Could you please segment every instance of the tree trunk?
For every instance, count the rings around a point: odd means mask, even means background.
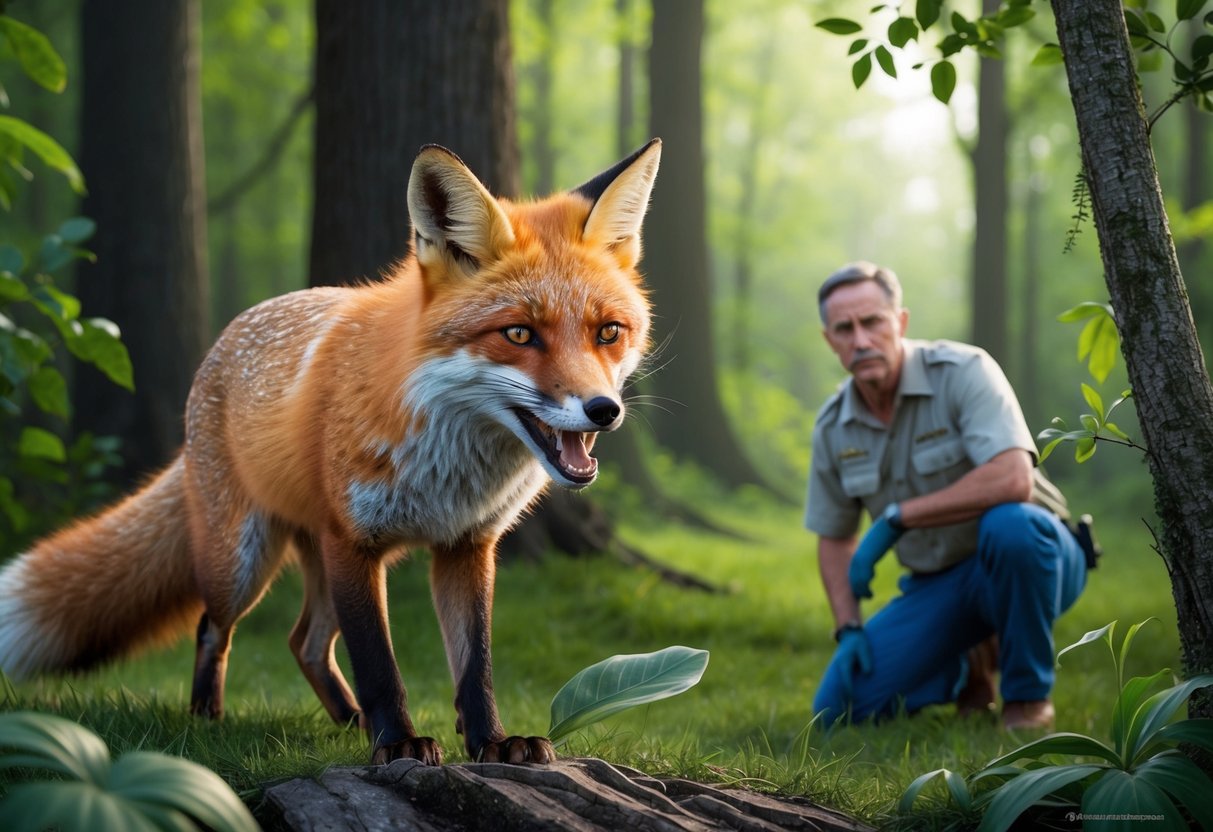
[[[1205,366],[1168,225],[1120,0],[1053,0],[1057,29],[1070,86],[1106,280],[1121,336],[1123,351],[1146,446],[1160,522],[1159,548],[1170,572],[1186,674],[1213,671],[1213,472],[1213,390]],[[1192,698],[1191,716],[1213,717],[1213,698],[1205,690]]]
[[[617,107],[617,154],[621,159],[631,153],[640,142],[634,135],[635,129],[635,73],[636,51],[632,33],[632,0],[616,0],[616,15],[619,50],[619,85]]]
[[[97,256],[96,263],[79,268],[78,294],[87,312],[117,322],[134,366],[135,395],[126,395],[92,368],[81,367],[75,376],[75,428],[122,437],[125,464],[120,476],[127,482],[170,459],[181,444],[185,400],[209,336],[202,134],[199,80],[199,3],[195,0],[129,0],[118,15],[110,3],[87,0],[82,9],[83,84],[80,161],[90,190],[82,212],[97,221],[99,231],[90,244]]]
[[[532,151],[536,174],[533,193],[538,196],[545,196],[555,188],[555,167],[556,155],[552,141],[553,109],[552,90],[555,36],[554,0],[538,0],[536,12],[544,44],[532,69],[532,75],[535,91],[535,110],[533,116],[533,144]]]
[[[742,450],[730,426],[718,392],[711,299],[712,295],[705,226],[705,172],[700,59],[704,25],[703,0],[654,0],[650,57],[650,121],[652,134],[664,140],[662,171],[655,189],[645,232],[646,249],[644,269],[656,310],[653,338],[660,351],[656,364],[665,366],[650,378],[650,390],[667,399],[667,413],[658,411],[651,415],[660,444],[682,458],[696,462],[730,485],[764,482]]]
[[[506,0],[442,3],[425,0],[316,0],[316,49],[314,209],[310,259],[312,286],[380,276],[408,252],[410,229],[405,193],[412,162],[423,144],[440,143],[458,154],[494,194],[509,196],[518,192],[518,157],[514,121],[514,92]]]
[[[1010,357],[1007,348],[1007,177],[1006,173],[1008,125],[1005,98],[1005,69],[1002,60],[980,60],[979,65],[978,115],[978,137],[971,158],[974,175],[975,231],[971,262],[971,337],[973,343],[987,350],[994,358],[1005,366]],[[983,9],[986,14],[997,13],[1001,0],[984,0]]]

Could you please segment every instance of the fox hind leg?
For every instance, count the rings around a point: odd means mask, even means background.
[[[491,619],[495,573],[495,540],[480,540],[449,547],[434,547],[431,571],[431,588],[456,689],[457,731],[463,735],[467,753],[473,761],[523,763],[547,763],[555,761],[556,756],[550,741],[544,737],[507,736],[499,719],[493,691],[491,659]]]
[[[305,596],[300,616],[290,635],[290,646],[302,672],[332,719],[339,724],[347,725],[361,718],[359,706],[335,659],[334,649],[339,627],[318,547],[311,535],[301,532],[294,537],[304,578]]]

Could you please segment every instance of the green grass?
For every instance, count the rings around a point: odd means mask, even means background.
[[[671,586],[649,572],[622,567],[607,559],[560,559],[506,565],[499,571],[494,626],[495,683],[502,718],[511,733],[544,733],[551,696],[574,672],[611,654],[649,652],[675,643],[711,650],[711,661],[701,684],[678,697],[613,718],[576,736],[562,753],[591,754],[656,773],[746,784],[806,795],[885,826],[904,787],[919,774],[943,766],[966,773],[1021,742],[989,722],[956,720],[950,706],[876,726],[858,726],[824,734],[808,730],[812,695],[833,649],[830,615],[818,579],[813,538],[800,527],[801,510],[743,493],[726,502],[705,495],[701,504],[715,518],[753,539],[743,541],[635,519],[620,530],[627,540],[659,559],[730,589],[714,596]],[[30,708],[61,713],[100,733],[117,753],[138,747],[186,755],[218,772],[250,801],[266,782],[367,762],[368,746],[361,734],[329,724],[285,644],[301,600],[297,575],[289,572],[237,630],[228,677],[227,718],[209,725],[185,715],[193,657],[190,641],[81,677],[32,681],[8,689],[0,709]],[[1140,636],[1128,669],[1137,674],[1178,665],[1178,645],[1168,579],[1140,520],[1099,518],[1106,555],[1079,602],[1056,626],[1059,648],[1115,618],[1127,624],[1156,616]],[[427,586],[428,556],[420,555],[398,566],[391,575],[392,624],[397,654],[417,728],[438,738],[451,761],[465,759],[454,729],[453,694]],[[1057,729],[1103,735],[1115,690],[1106,656],[1090,647],[1066,657],[1056,685]],[[878,572],[872,611],[892,594],[898,570],[890,557]],[[948,817],[946,809],[919,818],[930,825]]]

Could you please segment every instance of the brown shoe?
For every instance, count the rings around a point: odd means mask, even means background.
[[[1007,730],[1043,730],[1052,728],[1055,714],[1053,705],[1050,700],[1006,702],[1003,707],[1002,722],[1003,728]]]
[[[998,641],[996,633],[968,651],[969,670],[965,686],[959,693],[957,699],[957,715],[962,718],[991,713],[996,706],[996,676],[998,668]]]

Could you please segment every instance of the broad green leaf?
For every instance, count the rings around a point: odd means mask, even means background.
[[[55,271],[68,264],[75,258],[74,251],[71,247],[65,245],[63,240],[55,233],[44,238],[40,248],[38,260],[42,269],[48,272]]]
[[[6,828],[21,830],[56,829],[62,832],[94,832],[98,830],[122,830],[132,832],[159,832],[158,828],[129,803],[89,782],[44,781],[18,784],[12,787],[7,798],[0,805],[0,815],[6,819]],[[185,830],[179,826],[168,829]]]
[[[23,281],[9,273],[0,272],[0,303],[4,303],[16,301],[25,300],[29,298],[29,291]]]
[[[1176,0],[1176,15],[1178,20],[1187,20],[1196,16],[1205,4],[1206,0]]]
[[[1130,35],[1143,36],[1148,35],[1149,30],[1147,25],[1142,16],[1133,10],[1126,9],[1124,15],[1127,29]]]
[[[1021,25],[1034,18],[1036,14],[1035,10],[1027,6],[1021,6],[1017,7],[1010,7],[1001,11],[997,16],[997,23],[1004,28],[1010,28]]]
[[[85,217],[75,217],[66,221],[59,227],[57,234],[64,242],[76,244],[90,238],[95,233],[96,224],[92,219]]]
[[[1133,822],[1144,816],[1150,819],[1150,827],[1169,832],[1188,832],[1188,828],[1171,800],[1158,787],[1127,772],[1119,770],[1112,770],[1107,772],[1085,791],[1082,801],[1082,812],[1084,816],[1110,816],[1110,821],[1099,825],[1100,829],[1128,830],[1141,828],[1141,821]]]
[[[930,77],[933,96],[943,103],[948,103],[956,85],[956,69],[949,61],[944,60],[934,65],[931,70]]]
[[[625,709],[666,698],[682,692],[697,684],[707,667],[709,652],[682,646],[673,646],[653,653],[614,656],[580,671],[557,692],[551,703],[551,725],[548,735],[553,742],[563,739],[574,731]]]
[[[875,48],[875,55],[878,63],[885,74],[892,78],[896,78],[897,74],[895,64],[892,55],[887,48],[882,45]]]
[[[66,418],[70,417],[70,402],[66,382],[61,373],[52,366],[47,365],[39,368],[30,378],[28,382],[29,391],[35,403],[42,411]]]
[[[866,53],[856,60],[852,67],[852,77],[853,83],[856,89],[860,88],[869,76],[871,71],[872,61],[871,53]]]
[[[56,462],[64,462],[66,458],[66,451],[62,442],[59,437],[52,433],[43,429],[34,427],[24,427],[21,433],[17,448],[18,454],[23,457],[35,459],[44,459]]]
[[[1060,660],[1063,655],[1079,647],[1101,639],[1103,639],[1111,648],[1111,638],[1115,631],[1116,621],[1113,621],[1108,624],[1098,629],[1087,632],[1077,641],[1067,646],[1058,652],[1057,657],[1057,666],[1060,667]]]
[[[21,251],[11,244],[5,243],[0,245],[0,271],[8,272],[14,275],[20,274],[25,267],[25,258]]]
[[[20,532],[26,528],[30,519],[28,511],[18,502],[14,498],[14,490],[12,482],[7,478],[0,475],[0,508],[8,518],[14,530]]]
[[[917,0],[915,8],[915,17],[920,27],[925,31],[938,20],[942,5],[942,0]]]
[[[863,50],[868,45],[868,39],[864,38],[859,38],[852,42],[848,50],[848,55],[852,55]]]
[[[1057,44],[1047,43],[1041,46],[1029,64],[1035,66],[1049,66],[1063,63],[1064,58],[1060,48]]]
[[[66,85],[67,76],[64,62],[47,37],[37,30],[12,18],[5,14],[0,14],[0,32],[10,43],[23,69],[28,76],[43,87],[54,92],[62,92]]]
[[[1118,754],[1123,754],[1127,746],[1127,732],[1133,717],[1138,711],[1146,694],[1162,680],[1170,675],[1169,669],[1163,669],[1148,677],[1134,677],[1125,682],[1118,696],[1113,710],[1111,731],[1113,740]]]
[[[110,766],[110,754],[104,742],[92,732],[73,722],[57,716],[26,711],[16,711],[0,715],[0,769],[13,767],[9,761],[9,749],[15,749],[25,753],[26,757],[41,760],[38,764],[22,763],[27,766],[34,765],[75,779],[101,783],[107,774]]]
[[[130,801],[182,812],[217,832],[255,832],[259,827],[241,800],[217,774],[192,762],[163,754],[150,752],[129,752],[114,763],[107,786],[114,793]]]
[[[1079,304],[1058,315],[1057,320],[1061,322],[1072,322],[1100,315],[1112,315],[1111,305],[1090,301]]]
[[[83,176],[69,154],[53,139],[48,135],[19,119],[8,116],[0,116],[0,134],[8,135],[38,155],[45,164],[64,175],[75,192],[79,194],[85,194],[85,188]]]
[[[1187,808],[1196,821],[1196,828],[1213,830],[1213,780],[1192,761],[1180,754],[1162,754],[1147,760],[1134,771],[1136,777],[1161,789]]]
[[[858,23],[849,19],[837,18],[830,18],[817,22],[816,26],[834,34],[843,35],[853,34],[862,31],[862,26]]]
[[[1091,414],[1085,413],[1080,415],[1080,422],[1092,438],[1097,434],[1100,424],[1097,418]]]
[[[49,285],[41,285],[34,289],[32,293],[36,306],[46,315],[53,320],[65,322],[75,320],[79,316],[81,309],[81,303],[77,298]]]
[[[1166,725],[1155,733],[1152,741],[1143,745],[1141,756],[1147,756],[1153,751],[1163,748],[1171,748],[1180,743],[1189,743],[1198,746],[1213,754],[1213,719],[1206,718],[1182,719]]]
[[[1127,755],[1131,759],[1136,759],[1144,746],[1153,740],[1153,735],[1169,723],[1180,707],[1184,705],[1194,690],[1213,685],[1213,674],[1201,674],[1154,695],[1145,702],[1135,717],[1129,729]]]
[[[1126,442],[1132,441],[1128,435],[1114,423],[1110,422],[1105,422],[1102,427],[1110,433],[1119,439]]]
[[[1002,785],[988,805],[977,832],[1005,832],[1025,810],[1055,791],[1085,778],[1105,768],[1099,765],[1067,765],[1063,766],[1051,766],[1028,772]]]
[[[1096,440],[1093,438],[1085,438],[1077,441],[1075,449],[1075,460],[1080,464],[1087,461],[1093,456],[1097,449]]]
[[[901,16],[891,23],[888,29],[888,37],[892,46],[902,48],[911,40],[916,40],[919,32],[918,26],[912,18]]]
[[[1094,410],[1099,422],[1103,423],[1105,416],[1104,406],[1101,395],[1093,388],[1085,383],[1081,383],[1081,387],[1084,398],[1088,405]]]
[[[1165,33],[1167,29],[1166,25],[1156,13],[1147,10],[1145,17],[1147,25],[1152,31],[1158,33]]]
[[[79,332],[68,341],[69,349],[77,356],[92,363],[115,383],[129,390],[134,390],[133,369],[128,351],[121,341],[118,327],[111,321],[101,318],[81,319]]]
[[[1033,741],[989,762],[984,768],[993,769],[1024,758],[1035,758],[1046,754],[1097,757],[1115,765],[1119,765],[1120,759],[1114,750],[1096,739],[1078,733],[1056,733]]]

